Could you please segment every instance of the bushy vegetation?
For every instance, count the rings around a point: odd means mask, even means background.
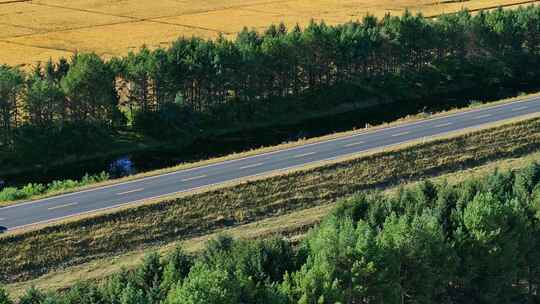
[[[515,157],[535,151],[540,147],[540,118],[528,120],[393,150],[360,157],[340,162],[205,192],[166,199],[105,214],[87,217],[34,230],[0,236],[0,282],[11,282],[28,279],[68,265],[78,264],[97,258],[139,249],[150,244],[169,242],[209,233],[218,229],[255,221],[274,216],[334,202],[339,199],[363,190],[395,185],[405,181],[417,180],[446,172],[453,172],[502,158]]]
[[[380,20],[369,15],[362,21],[333,26],[322,23],[312,23],[304,29],[297,27],[288,30],[284,25],[271,26],[263,33],[245,29],[233,40],[223,39],[209,40],[181,38],[166,49],[151,50],[147,49],[105,62],[95,54],[78,54],[69,61],[50,62],[36,67],[33,73],[26,73],[14,67],[0,66],[0,149],[12,156],[10,163],[36,161],[43,163],[70,155],[106,150],[118,130],[129,128],[139,133],[185,145],[210,134],[216,135],[233,128],[248,127],[261,122],[283,122],[311,111],[330,111],[340,104],[353,102],[373,104],[373,100],[411,101],[451,95],[466,91],[473,92],[478,100],[499,91],[524,87],[538,87],[540,50],[540,6],[531,6],[512,10],[496,10],[472,15],[466,12],[429,19],[407,13],[401,17],[386,17]]]
[[[102,171],[102,173],[95,175],[84,175],[81,180],[64,180],[54,181],[48,184],[30,183],[21,188],[11,187],[6,187],[0,191],[0,202],[7,202],[31,198],[37,196],[64,191],[108,180],[110,175]]]
[[[134,271],[124,271],[100,283],[80,283],[66,292],[46,294],[32,288],[20,299],[20,303],[155,303],[174,304],[197,303],[203,304],[246,303],[453,303],[540,303],[540,164],[535,163],[518,171],[497,171],[479,178],[471,178],[455,185],[425,181],[413,187],[403,188],[388,196],[378,192],[357,194],[340,204],[320,226],[310,232],[297,248],[287,241],[276,238],[253,241],[237,241],[223,236],[211,241],[200,255],[191,258],[178,249],[164,259],[154,253],[146,256],[142,264]]]

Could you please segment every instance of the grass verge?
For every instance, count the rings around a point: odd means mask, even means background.
[[[500,105],[512,102],[517,102],[531,98],[540,97],[540,93],[536,93],[500,100],[500,101],[485,103],[474,103],[467,107],[454,109],[436,113],[427,113],[423,112],[415,115],[411,115],[392,122],[386,122],[376,126],[368,126],[364,129],[344,132],[340,132],[313,138],[284,143],[280,145],[265,147],[260,148],[238,153],[234,153],[226,156],[196,162],[180,164],[172,167],[142,173],[118,179],[111,179],[78,187],[67,188],[56,191],[50,191],[46,193],[29,197],[32,201],[64,194],[127,182],[146,177],[155,176],[172,172],[189,169],[197,167],[209,165],[221,162],[239,159],[265,153],[273,152],[279,150],[297,147],[302,145],[320,142],[332,139],[349,136],[360,133],[372,131],[384,128],[391,127],[404,123],[422,121],[420,120],[435,118],[488,107]],[[2,201],[0,198],[0,207],[11,205],[21,202],[23,200]]]
[[[524,155],[540,147],[540,118],[536,117],[471,132],[467,131],[428,142],[403,145],[389,149],[322,165],[315,164],[306,169],[216,188],[210,191],[183,195],[155,201],[110,212],[74,219],[38,229],[11,233],[0,237],[0,282],[12,282],[30,279],[62,267],[84,263],[94,259],[137,250],[153,244],[162,244],[204,235],[225,228],[253,222],[267,218],[327,204],[361,190],[383,187],[473,167],[497,159]]]

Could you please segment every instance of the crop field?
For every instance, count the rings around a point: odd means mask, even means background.
[[[318,21],[323,20],[330,24],[340,23],[360,19],[368,13],[381,17],[386,13],[401,14],[407,9],[413,12],[421,12],[426,16],[435,16],[442,13],[451,13],[466,7],[473,10],[538,2],[535,0],[471,0],[467,1],[439,0],[220,0],[199,1],[195,0],[53,0],[0,0],[0,64],[21,65],[33,64],[38,61],[67,57],[76,52],[94,52],[105,57],[125,54],[132,50],[137,50],[143,45],[153,48],[167,45],[180,36],[214,38],[221,34],[232,39],[244,26],[262,31],[268,25],[283,22],[289,27],[296,24],[305,25],[312,19]]]
[[[540,117],[529,119],[407,146],[361,156],[355,156],[347,160],[242,183],[205,192],[177,196],[173,198],[158,200],[112,212],[62,222],[34,230],[22,231],[0,237],[0,270],[0,281],[5,283],[28,280],[66,266],[81,264],[98,258],[137,250],[153,244],[162,244],[203,235],[227,227],[232,227],[327,204],[362,190],[389,186],[474,167],[497,159],[523,156],[540,148]]]

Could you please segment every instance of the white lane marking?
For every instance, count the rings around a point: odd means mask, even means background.
[[[74,203],[70,203],[62,205],[51,207],[46,209],[50,210],[54,210],[67,207],[76,205],[79,203],[75,202]]]
[[[398,133],[391,135],[394,137],[405,135],[410,133],[409,131],[405,131],[405,132]]]
[[[298,155],[293,156],[293,158],[300,158],[315,154],[317,153],[315,152],[308,152],[310,153],[306,153]]]
[[[87,211],[85,211],[73,214],[45,220],[8,228],[9,232],[27,227],[60,221],[72,217],[88,214],[92,214],[117,208],[128,205],[135,205],[139,203],[160,198],[172,196],[209,187],[226,183],[227,181],[220,182],[217,182],[192,188],[164,194],[142,199],[118,204]],[[253,178],[277,172],[280,172],[305,166],[305,164],[299,164],[283,168],[250,175],[231,180],[232,181],[249,178]],[[320,160],[318,162],[332,161],[333,160],[347,157],[353,155],[360,153],[358,152],[354,152],[332,157]],[[364,150],[366,151],[386,148],[398,145],[403,143],[394,143],[375,148]],[[405,141],[406,142],[414,141],[414,139]],[[450,132],[441,133],[442,136],[446,133],[452,133]]]
[[[366,143],[362,141],[360,141],[358,142],[352,143],[344,145],[344,147],[350,147],[360,145]]]
[[[528,108],[527,106],[523,106],[521,107],[515,108],[511,110],[513,112],[523,110]]]
[[[144,190],[144,188],[140,188],[136,189],[123,192],[117,193],[117,195],[123,195],[132,193],[139,192]]]
[[[265,163],[260,162],[262,163],[258,163],[244,166],[238,168],[240,169],[243,170],[241,169],[246,169],[255,167],[263,165]]]
[[[183,179],[180,181],[185,182],[195,180],[200,179],[208,176],[206,175],[199,175],[201,176],[197,176]]]
[[[448,122],[449,123],[445,123],[434,126],[436,128],[446,127],[447,126],[452,125],[452,123]]]
[[[474,118],[479,119],[480,119],[492,116],[491,114],[485,114],[483,115],[477,116]]]
[[[537,102],[540,97],[533,97],[500,104],[492,106],[488,106],[475,109],[466,110],[455,113],[428,118],[426,119],[389,127],[372,130],[366,130],[350,135],[327,140],[274,151],[238,158],[201,166],[197,166],[192,168],[175,171],[159,175],[150,176],[113,184],[101,187],[88,189],[32,201],[27,201],[3,207],[0,210],[13,208],[59,198],[76,195],[88,192],[97,191],[122,185],[140,182],[147,180],[160,178],[166,176],[179,174],[195,170],[217,166],[249,159],[258,158],[262,156],[266,156],[288,151],[295,150],[307,147],[335,141],[353,138],[368,134],[374,134],[406,126],[412,126],[425,123],[464,115],[484,111],[500,108],[509,107],[516,104],[530,102]]]
[[[88,214],[92,214],[117,208],[128,205],[135,205],[139,203],[160,198],[173,196],[179,194],[202,189],[226,183],[227,181],[222,181],[187,189],[155,196],[134,201],[127,202],[100,208],[92,210],[79,212],[74,214],[68,215],[36,222],[8,228],[8,231],[12,231],[38,225],[56,222],[76,216]],[[287,167],[241,177],[228,181],[235,181],[241,179],[251,178],[268,175],[276,172],[280,172],[305,166],[305,164],[299,164]],[[409,142],[413,142],[419,139],[412,139],[401,142],[385,145],[378,147],[364,150],[363,152],[382,149],[395,146]],[[319,160],[316,162],[325,162],[347,157],[360,153],[358,152],[353,152],[324,159]],[[457,131],[447,131],[436,135],[428,136],[430,138],[437,138],[447,134],[451,134]],[[486,124],[482,124],[476,127],[482,126]],[[470,128],[463,128],[466,130]]]
[[[6,218],[0,218],[0,221],[6,220]]]

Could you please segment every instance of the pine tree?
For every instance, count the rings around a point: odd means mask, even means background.
[[[167,262],[165,267],[163,271],[163,279],[161,285],[162,291],[166,292],[172,288],[178,283],[182,281],[189,273],[190,269],[192,265],[191,259],[186,255],[180,247],[176,247],[172,253],[167,257]]]
[[[144,257],[142,264],[138,269],[136,275],[138,284],[146,296],[150,303],[158,303],[162,298],[162,292],[160,286],[162,282],[162,278],[163,272],[162,266],[160,262],[160,255],[156,252],[152,252]]]
[[[238,282],[229,274],[226,271],[219,268],[212,269],[208,265],[199,262],[194,265],[185,281],[181,284],[177,284],[176,288],[172,289],[165,302],[167,304],[234,304],[239,303],[240,296]]]
[[[4,286],[0,285],[0,304],[13,304],[13,300],[12,302],[7,292],[3,287]]]
[[[41,302],[45,300],[46,296],[45,294],[33,286],[26,290],[26,291],[24,295],[20,298],[18,303],[21,304],[41,304]]]
[[[23,90],[24,77],[23,73],[18,69],[9,67],[5,65],[0,65],[0,142],[0,146],[11,146],[13,131],[18,125],[20,117],[18,99]]]
[[[122,292],[120,296],[120,304],[143,304],[158,303],[156,302],[148,302],[146,298],[144,296],[144,291],[128,283],[126,287]]]

